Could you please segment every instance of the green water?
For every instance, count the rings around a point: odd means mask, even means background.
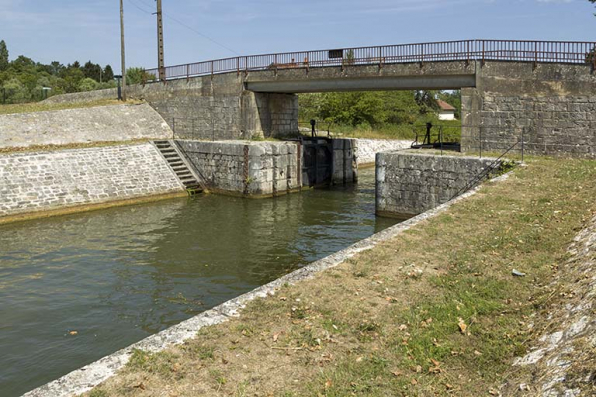
[[[0,226],[0,397],[19,395],[139,340],[341,249],[397,222],[391,219],[374,218],[374,170],[364,170],[357,186],[307,191],[274,199],[255,200],[209,195],[188,199],[179,199]]]

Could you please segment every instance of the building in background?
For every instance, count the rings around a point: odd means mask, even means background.
[[[443,100],[437,99],[437,103],[439,107],[438,116],[439,120],[455,120],[455,113],[456,109],[452,106]]]

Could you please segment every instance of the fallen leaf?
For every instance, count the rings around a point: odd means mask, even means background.
[[[274,334],[272,338],[273,338],[273,342],[277,342],[279,335],[280,334]]]
[[[331,380],[327,380],[325,383],[325,388],[327,389],[331,387],[332,385],[332,384]]]
[[[401,371],[397,370],[395,371],[390,372],[395,376],[397,377],[402,375],[403,373]]]
[[[72,335],[77,335],[78,333],[78,331],[70,331],[69,334]]]
[[[466,332],[467,326],[462,318],[458,318],[458,325],[461,332],[461,333],[465,334]]]
[[[413,385],[417,385],[418,383],[418,381],[414,378],[412,378],[411,383]]]

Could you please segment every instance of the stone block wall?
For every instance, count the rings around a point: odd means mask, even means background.
[[[171,128],[176,139],[219,140],[230,139],[228,140],[251,138],[244,133],[241,124],[241,111],[240,98],[232,96],[182,96],[170,98],[154,99],[151,103],[155,110],[161,114]]]
[[[353,139],[333,139],[332,142],[333,151],[332,182],[334,184],[345,184],[356,183],[358,179],[358,175],[357,150],[358,152],[357,140]]]
[[[526,153],[545,155],[596,158],[596,76],[588,64],[540,64],[490,61],[483,65],[477,64],[477,83],[475,88],[462,88],[462,113],[463,117],[462,146],[463,151],[478,151],[481,145],[483,151],[501,153],[517,142],[521,142],[513,150],[520,153],[522,137]]]
[[[153,145],[152,144],[129,145],[29,153],[0,155],[0,217],[32,212],[43,211],[88,204],[93,204],[155,195],[184,192],[184,187]]]
[[[27,113],[0,115],[0,147],[24,147],[42,145],[60,145],[78,143],[137,140],[138,139],[160,139],[172,137],[172,130],[159,114],[147,104],[139,105],[119,105]]]
[[[494,163],[495,159],[473,157],[451,156],[445,156],[415,153],[407,151],[387,152],[377,154],[376,163],[376,210],[378,215],[385,216],[409,216],[424,212],[450,200],[459,194],[463,193],[462,189],[472,182],[475,178]]]
[[[274,196],[287,193],[302,188],[298,171],[298,145],[290,142],[231,142],[227,141],[213,142],[182,140],[176,140],[177,145],[206,185],[207,189],[217,192],[254,197]]]

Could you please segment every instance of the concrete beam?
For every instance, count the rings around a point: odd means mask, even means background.
[[[246,83],[246,89],[254,92],[281,93],[302,93],[325,92],[360,91],[412,90],[421,89],[439,90],[450,89],[457,89],[476,86],[476,77],[474,73],[467,75],[455,75],[433,76],[428,75],[414,76],[382,77],[344,78],[338,78],[313,80],[305,79],[301,80],[271,81],[251,81]]]

